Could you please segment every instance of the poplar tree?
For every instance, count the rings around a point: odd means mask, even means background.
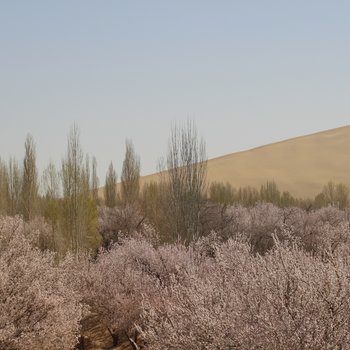
[[[60,200],[59,198],[60,194],[59,175],[56,169],[54,163],[50,162],[47,168],[44,170],[42,178],[42,184],[44,195],[42,199],[42,207],[41,211],[46,220],[50,223],[53,235],[52,236],[53,240],[52,245],[54,249],[57,249],[56,234],[58,227],[60,215]]]
[[[28,133],[25,143],[25,155],[23,163],[22,195],[22,212],[25,220],[31,220],[35,215],[37,210],[38,198],[38,184],[36,162],[36,153],[34,140],[32,136]]]
[[[96,248],[99,243],[99,239],[97,231],[97,211],[96,204],[93,200],[91,189],[89,185],[90,177],[90,171],[88,157],[84,165],[84,155],[80,146],[79,131],[75,124],[72,128],[68,137],[68,144],[66,157],[62,162],[62,185],[63,193],[62,224],[71,250],[75,253],[88,248]]]
[[[82,218],[82,224],[84,228],[83,244],[83,248],[97,249],[100,243],[100,236],[97,229],[97,201],[95,197],[95,193],[97,193],[97,185],[96,162],[94,166],[94,161],[92,161],[92,167],[90,167],[90,160],[87,154],[85,160],[85,167],[82,172],[82,184],[81,195],[80,214]],[[95,175],[95,179],[93,178]]]
[[[140,176],[140,159],[135,153],[133,144],[130,140],[126,140],[126,148],[121,177],[121,198],[124,205],[131,204],[135,203],[139,197],[140,186],[139,182]]]
[[[116,206],[117,202],[117,195],[116,191],[117,181],[117,175],[114,169],[112,161],[109,166],[105,181],[104,192],[105,205],[108,207],[112,208]]]
[[[267,181],[266,184],[261,186],[260,191],[260,200],[278,205],[280,204],[280,192],[275,182],[273,181]]]
[[[81,219],[79,214],[79,210],[81,186],[81,176],[83,164],[83,156],[79,141],[79,131],[75,124],[72,128],[68,137],[68,144],[66,157],[62,162],[62,168],[61,172],[62,178],[63,200],[63,223],[64,231],[70,244],[70,248],[73,252],[77,252],[78,248],[82,246],[82,234]]]
[[[168,196],[169,209],[168,218],[169,223],[172,223],[170,229],[173,234],[173,239],[180,239],[184,242],[188,242],[199,235],[199,218],[203,203],[203,198],[206,188],[206,180],[207,160],[204,140],[198,138],[197,130],[193,122],[189,121],[184,125],[179,127],[175,125],[172,129],[168,147],[167,160],[167,170]]]
[[[8,215],[13,216],[20,213],[20,204],[22,184],[22,180],[21,171],[19,167],[18,163],[14,157],[10,157],[8,164]]]
[[[91,186],[92,190],[93,198],[98,205],[99,200],[98,196],[98,192],[99,180],[97,174],[97,161],[95,157],[92,157],[92,171]]]

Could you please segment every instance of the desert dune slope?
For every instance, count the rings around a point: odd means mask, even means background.
[[[258,188],[269,180],[275,181],[281,191],[289,191],[293,196],[301,198],[311,198],[321,191],[323,187],[328,181],[340,182],[350,185],[350,125],[309,135],[298,137],[240,152],[230,154],[208,160],[208,168],[207,177],[208,183],[215,182],[228,182],[233,186],[237,188],[241,186],[252,186]],[[141,177],[141,185],[159,179],[159,173]]]
[[[289,191],[294,196],[302,198],[315,196],[329,180],[350,184],[350,126],[346,126],[306,136],[291,139],[242,152],[236,153],[213,159],[208,162],[208,181],[216,181],[229,182],[235,187],[248,185],[258,187],[268,180],[274,180],[280,189]]]

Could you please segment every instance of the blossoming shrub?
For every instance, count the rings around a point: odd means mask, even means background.
[[[333,251],[339,248],[343,249],[344,245],[349,245],[350,233],[350,227],[349,212],[332,207],[328,207],[308,212],[299,208],[279,208],[272,204],[268,203],[258,203],[255,207],[247,208],[240,206],[231,206],[226,208],[225,213],[227,225],[218,233],[225,239],[241,236],[246,237],[250,243],[254,252],[263,254],[273,247],[274,243],[273,236],[277,235],[280,241],[291,238],[285,236],[286,230],[296,239],[300,241],[304,249],[315,254],[323,254],[325,250]]]
[[[279,245],[264,256],[252,256],[248,245],[230,240],[216,247],[215,258],[208,258],[206,268],[192,269],[187,275],[187,283],[180,283],[175,280],[165,288],[159,288],[159,297],[157,305],[145,299],[142,317],[142,331],[149,349],[276,349],[347,349],[350,342],[350,270],[346,259],[332,256],[326,261],[311,255],[298,248]]]
[[[80,327],[79,322],[82,316],[83,307],[78,294],[71,289],[65,278],[69,272],[63,270],[56,264],[54,254],[47,251],[43,252],[34,246],[33,242],[37,242],[38,232],[26,230],[24,222],[18,217],[12,218],[11,217],[0,218],[0,350],[32,349],[37,348],[44,349],[71,349],[77,341]]]
[[[348,213],[331,207],[307,212],[297,208],[280,209],[270,204],[261,203],[252,208],[234,207],[223,208],[220,214],[224,221],[219,230],[186,245],[178,243],[161,244],[154,229],[137,216],[125,234],[119,229],[118,212],[105,211],[99,220],[106,233],[105,248],[100,250],[96,256],[68,254],[60,259],[46,249],[51,247],[43,243],[49,231],[45,222],[38,221],[27,224],[19,218],[0,218],[0,350],[35,349],[70,349],[75,345],[86,306],[109,330],[115,346],[124,336],[148,349],[260,349],[274,350],[315,349],[350,349],[350,229]]]
[[[309,212],[296,208],[280,209],[270,204],[263,203],[251,208],[227,207],[225,215],[232,215],[225,232],[213,233],[186,246],[179,244],[160,245],[142,235],[120,240],[108,251],[102,251],[91,269],[90,305],[105,317],[105,321],[115,334],[136,330],[142,335],[144,347],[148,349],[299,349],[345,349],[350,340],[349,308],[350,292],[350,268],[348,261],[350,254],[350,228],[347,213],[331,207]]]
[[[133,237],[121,239],[108,250],[101,250],[95,262],[90,265],[89,278],[85,295],[85,302],[90,305],[92,312],[98,313],[116,342],[125,332],[129,334],[136,330],[136,325],[140,323],[140,317],[143,311],[143,300],[147,300],[153,304],[158,300],[158,292],[175,281],[185,283],[184,275],[196,266],[196,261],[204,260],[191,249],[179,244],[156,246],[151,240],[139,235]]]

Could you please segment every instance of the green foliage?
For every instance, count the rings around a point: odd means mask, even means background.
[[[237,203],[238,203],[244,206],[253,206],[260,200],[260,196],[258,190],[250,186],[246,186],[248,187],[240,187],[237,192]]]
[[[68,145],[66,158],[62,162],[62,184],[63,190],[62,213],[61,221],[63,230],[66,237],[69,249],[76,253],[82,250],[90,248],[97,248],[99,240],[99,236],[97,230],[97,213],[96,202],[94,199],[92,188],[90,186],[90,171],[88,158],[86,158],[85,166],[83,160],[84,156],[80,146],[79,137],[79,131],[75,125],[72,129],[68,138]]]
[[[319,208],[330,205],[338,207],[340,209],[346,209],[349,205],[349,193],[350,193],[349,189],[345,184],[341,183],[336,184],[330,180],[327,185],[325,185],[321,193],[318,194],[315,198],[315,208]]]
[[[169,223],[168,218],[170,207],[169,209],[168,196],[168,185],[164,182],[152,182],[144,184],[141,194],[141,208],[144,215],[148,220],[157,230],[159,233],[161,241],[170,241],[169,232]]]
[[[223,204],[240,204],[247,207],[254,206],[258,201],[272,203],[283,208],[288,207],[296,206],[306,210],[315,209],[328,206],[329,205],[344,209],[349,207],[350,191],[348,187],[342,183],[337,184],[331,181],[326,185],[324,187],[322,192],[316,195],[314,199],[302,199],[293,197],[288,191],[280,192],[277,185],[274,181],[267,181],[266,184],[262,185],[259,192],[256,188],[249,187],[241,187],[237,190],[228,183],[224,184],[215,182],[211,184],[209,191],[209,198],[211,202]]]
[[[267,181],[267,183],[266,184],[261,186],[260,191],[260,200],[263,201],[279,205],[280,203],[280,192],[277,187],[276,183],[273,181]]]
[[[282,208],[296,206],[297,202],[297,201],[288,191],[284,191],[280,197],[280,205]]]
[[[210,185],[209,190],[209,197],[213,202],[220,203],[225,205],[229,204],[233,204],[236,200],[237,196],[236,191],[229,182],[225,183],[214,182]]]

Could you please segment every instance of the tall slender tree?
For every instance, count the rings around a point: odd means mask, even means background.
[[[66,157],[62,162],[62,172],[63,204],[63,227],[66,234],[70,249],[76,253],[83,249],[90,248],[95,248],[98,244],[97,221],[97,213],[96,204],[93,200],[90,185],[90,171],[88,157],[84,165],[84,155],[80,145],[79,134],[79,130],[75,124],[72,128],[68,137],[68,145]]]
[[[184,125],[180,127],[176,125],[172,128],[169,142],[167,158],[167,177],[169,200],[169,222],[172,222],[170,229],[173,233],[175,239],[180,238],[183,242],[188,242],[194,237],[199,235],[199,217],[203,202],[203,197],[206,187],[206,178],[207,160],[204,141],[198,138],[197,130],[194,122],[189,121]]]
[[[51,161],[45,170],[44,170],[42,178],[43,191],[45,196],[51,198],[58,198],[60,193],[59,176],[55,166]]]
[[[109,166],[105,181],[104,193],[105,205],[108,207],[112,208],[116,206],[117,202],[117,195],[116,191],[117,181],[117,175],[115,170],[114,169],[112,161]]]
[[[133,144],[130,140],[126,140],[126,148],[121,177],[121,197],[123,204],[132,204],[136,202],[139,196],[140,186],[139,182],[140,176],[140,159],[135,153]]]
[[[33,218],[37,212],[38,198],[38,183],[36,163],[36,156],[35,143],[33,137],[28,133],[25,143],[25,155],[23,163],[22,195],[22,212],[25,220],[29,220]]]
[[[97,174],[97,162],[96,157],[92,157],[92,171],[91,186],[92,190],[93,198],[97,204],[99,202],[98,193],[99,180]]]
[[[275,182],[273,181],[267,181],[267,183],[262,185],[260,189],[260,197],[261,201],[264,201],[278,205],[280,204],[280,192]]]
[[[8,203],[8,215],[13,216],[20,213],[20,204],[22,184],[22,177],[20,168],[17,161],[14,157],[10,157],[8,165]]]
[[[44,195],[41,201],[41,213],[49,223],[51,227],[52,237],[51,247],[56,250],[60,249],[59,248],[57,242],[57,236],[59,223],[60,213],[60,194],[59,175],[56,169],[54,164],[50,162],[47,168],[44,170],[42,178],[42,187]]]
[[[83,164],[83,154],[80,146],[79,135],[79,130],[75,124],[72,128],[68,137],[68,144],[66,157],[62,162],[62,168],[61,172],[62,178],[63,200],[63,227],[69,241],[71,250],[77,252],[82,244],[82,229],[79,214],[81,179]]]

